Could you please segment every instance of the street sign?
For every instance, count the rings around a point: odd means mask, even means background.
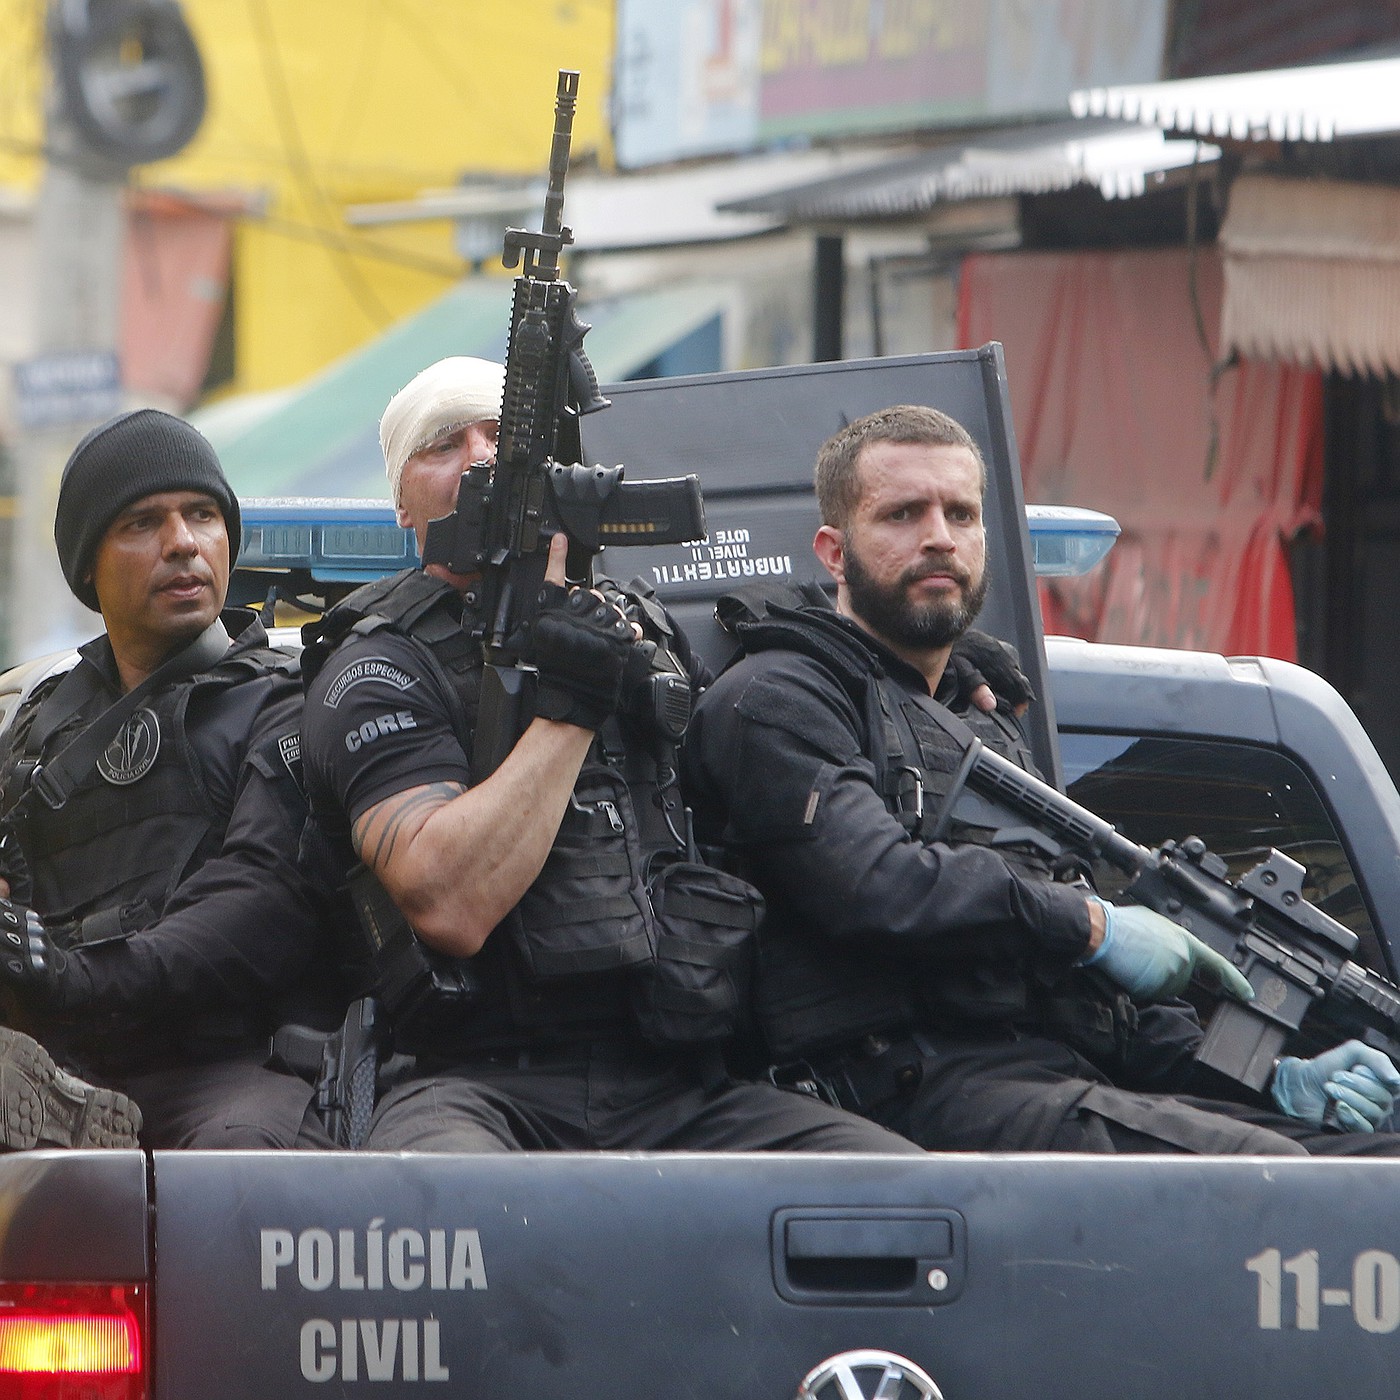
[[[111,350],[75,350],[47,353],[16,365],[13,372],[18,420],[24,428],[37,429],[100,421],[118,412],[121,406],[121,378],[117,355]]]

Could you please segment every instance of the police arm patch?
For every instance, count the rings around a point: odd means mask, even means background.
[[[363,657],[350,662],[329,685],[322,702],[325,707],[334,710],[349,691],[358,685],[372,682],[387,686],[402,693],[417,684],[417,678],[386,657]]]

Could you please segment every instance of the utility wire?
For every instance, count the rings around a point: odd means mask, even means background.
[[[336,151],[351,150],[366,113],[366,103],[354,101],[353,96],[369,92],[382,52],[383,13],[380,0],[362,0],[362,22],[358,25],[359,45],[352,78],[345,89],[353,97],[344,103],[337,131],[329,142],[329,149]],[[345,64],[346,71],[350,71],[350,64]]]
[[[230,212],[210,209],[210,198],[195,191],[176,190],[158,186],[131,186],[134,193],[146,194],[191,210],[257,224],[272,231],[306,242],[317,243],[338,252],[351,253],[450,280],[459,280],[463,274],[463,262],[436,258],[386,245],[358,233],[345,234],[313,224],[304,223],[251,208]]]
[[[317,181],[301,137],[265,0],[247,0],[265,79],[278,127],[292,172],[313,210],[318,208],[329,227],[337,223],[337,211]],[[368,318],[383,328],[391,324],[395,318],[379,299],[345,249],[335,249],[334,265],[344,284]]]
[[[441,35],[400,0],[380,0],[383,8],[391,14],[408,40],[443,78],[450,92],[458,96],[464,113],[478,130],[488,126],[496,136],[514,130],[513,113],[499,111],[495,105],[480,99],[480,86],[469,73],[448,62],[446,56],[450,49],[442,41]],[[519,43],[518,31],[512,30],[503,42]],[[479,34],[476,47],[483,52],[492,52],[491,45],[481,42]],[[480,17],[484,20],[492,7],[483,7],[487,12]]]
[[[369,258],[453,281],[461,280],[465,269],[463,263],[436,258],[390,247],[358,235],[345,235],[314,224],[305,224],[282,217],[253,212],[237,216],[285,236],[307,242],[319,244],[337,253]]]

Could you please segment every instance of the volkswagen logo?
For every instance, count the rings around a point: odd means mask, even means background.
[[[944,1400],[936,1383],[919,1367],[907,1359],[890,1352],[878,1350],[854,1350],[828,1358],[806,1376],[799,1387],[795,1400]]]

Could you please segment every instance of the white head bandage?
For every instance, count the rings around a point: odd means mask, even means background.
[[[418,374],[390,400],[380,421],[380,440],[394,504],[399,505],[401,475],[406,461],[438,437],[473,423],[500,418],[505,370],[501,364],[478,358],[457,356],[440,360]]]

